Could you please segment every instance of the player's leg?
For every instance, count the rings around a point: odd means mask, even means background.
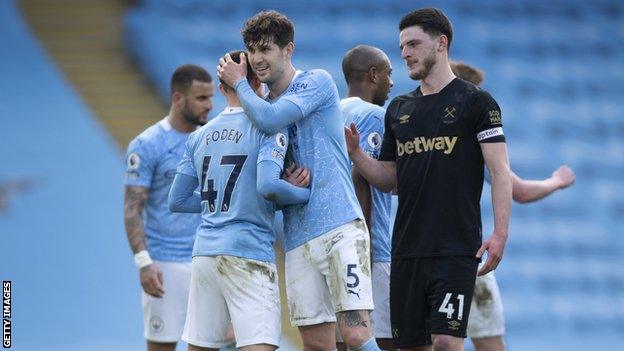
[[[182,339],[187,342],[189,351],[210,350],[217,350],[229,343],[226,339],[230,322],[228,307],[222,292],[222,278],[218,270],[216,257],[204,256],[197,256],[193,258],[187,313]]]
[[[426,289],[429,281],[429,276],[422,258],[411,258],[409,259],[393,259],[391,263],[390,280],[390,294],[391,328],[395,348],[403,350],[429,351],[433,350],[427,321],[429,312]]]
[[[468,321],[473,294],[478,262],[473,256],[459,257],[445,257],[426,259],[431,281],[428,295],[430,322],[430,330],[435,351],[459,351],[465,349],[463,340],[466,336]]]
[[[325,259],[319,262],[319,268],[324,275],[331,294],[336,311],[338,329],[348,349],[353,350],[379,350],[376,342],[373,337],[372,325],[369,311],[374,307],[372,293],[370,254],[370,245],[368,232],[363,221],[358,220],[346,224],[329,232],[321,237],[321,243],[326,253]]]
[[[390,262],[376,262],[372,264],[372,277],[373,299],[375,309],[371,312],[371,316],[373,327],[373,333],[381,350],[394,350],[391,330],[390,315]]]
[[[475,285],[473,301],[472,300],[467,333],[474,345],[476,351],[503,351],[505,348],[503,337],[505,331],[502,300],[499,288],[493,271],[484,276],[477,277]]]
[[[184,326],[191,271],[191,263],[169,262],[155,261],[163,275],[163,284],[166,294],[161,298],[155,298],[143,292],[142,298],[144,321],[144,332],[147,343],[147,347],[148,351],[171,351],[175,350],[176,344],[180,338]]]
[[[304,350],[317,351],[327,351],[335,349],[335,314],[330,295],[324,277],[316,266],[316,261],[312,258],[322,254],[322,248],[315,239],[286,253],[285,275],[290,320],[292,325],[298,327],[303,342]]]
[[[274,263],[231,256],[217,256],[216,266],[225,300],[229,311],[236,340],[236,347],[243,350],[258,351],[271,351],[277,349],[281,333],[280,302],[277,271]]]

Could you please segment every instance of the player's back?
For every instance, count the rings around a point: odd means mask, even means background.
[[[241,108],[228,108],[199,130],[192,134],[187,145],[188,151],[191,155],[200,185],[202,205],[202,220],[198,230],[193,255],[230,255],[266,261],[274,261],[273,246],[275,235],[272,227],[275,209],[274,204],[264,199],[257,191],[257,160],[262,145],[269,137],[262,133],[251,124]]]

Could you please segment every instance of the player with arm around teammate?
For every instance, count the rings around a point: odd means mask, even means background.
[[[283,209],[286,258],[285,263],[288,301],[291,323],[299,328],[305,350],[333,350],[335,346],[335,321],[347,346],[353,350],[379,350],[372,333],[369,311],[373,309],[370,273],[370,244],[368,234],[350,177],[350,168],[344,139],[343,122],[337,89],[330,75],[322,70],[298,71],[293,66],[291,60],[294,49],[294,26],[288,18],[274,11],[264,11],[247,20],[242,32],[252,68],[262,82],[267,84],[269,93],[265,100],[256,96],[244,78],[247,69],[245,63],[237,64],[226,55],[217,69],[220,78],[235,88],[247,115],[261,130],[269,133],[288,128],[289,148],[295,163],[309,168],[311,175],[311,195],[307,204],[290,206]]]
[[[275,205],[266,198],[284,205],[307,202],[310,193],[309,189],[292,185],[280,178],[288,141],[285,133],[280,132],[270,135],[262,133],[249,121],[240,105],[233,89],[221,82],[220,89],[228,101],[228,107],[219,115],[189,137],[184,158],[180,163],[169,198],[169,207],[173,211],[202,213],[202,222],[198,229],[193,251],[191,283],[187,316],[182,338],[189,344],[188,350],[213,350],[225,345],[228,326],[231,320],[239,349],[249,351],[275,350],[279,346],[280,329],[280,302],[274,249],[275,235],[273,228]],[[259,91],[260,85],[255,75],[250,74],[248,80]],[[237,60],[241,52],[232,52],[231,57]],[[199,184],[200,193],[194,191]]]
[[[167,197],[175,174],[175,170],[184,152],[184,145],[190,133],[207,122],[207,115],[212,107],[213,86],[211,77],[203,68],[193,65],[184,65],[175,70],[171,79],[171,106],[168,116],[144,131],[129,143],[126,157],[127,165],[125,184],[124,211],[126,233],[140,277],[142,288],[142,301],[144,328],[144,336],[147,341],[147,349],[151,351],[173,351],[180,337],[184,325],[191,269],[190,264],[195,232],[201,217],[191,214],[172,214],[167,207]]]
[[[467,334],[474,344],[476,351],[503,351],[505,347],[503,337],[505,330],[502,301],[500,291],[493,271],[487,274],[477,277],[475,285],[475,290],[468,322]],[[514,201],[524,203],[536,201],[545,197],[557,190],[566,188],[574,182],[575,176],[571,169],[566,166],[561,166],[553,172],[551,177],[540,180],[524,180],[512,172],[512,196]],[[483,71],[462,62],[451,61],[450,65],[453,72],[457,77],[474,84],[480,86],[484,79]],[[487,175],[485,180],[490,181]]]
[[[488,116],[501,113],[499,107],[490,95],[471,84],[455,78],[449,66],[448,56],[452,35],[452,27],[447,17],[438,9],[428,8],[414,11],[403,17],[399,25],[402,57],[406,62],[410,78],[421,81],[420,87],[408,94],[395,98],[388,107],[385,119],[385,132],[379,161],[370,158],[359,147],[359,136],[353,123],[346,131],[349,154],[360,173],[374,186],[388,192],[397,186],[399,206],[392,239],[392,250],[390,302],[394,346],[402,349],[429,350],[462,350],[479,258],[488,250],[487,261],[477,274],[482,275],[496,268],[501,259],[508,234],[508,224],[511,208],[511,180],[501,120],[492,122]],[[495,222],[494,233],[482,243],[480,205],[484,162],[492,174],[492,198]]]
[[[360,146],[366,154],[375,159],[379,157],[384,129],[384,118],[385,112],[383,108],[393,83],[391,78],[392,68],[387,55],[380,49],[365,45],[359,45],[347,51],[342,62],[342,69],[348,88],[347,97],[340,102],[347,127],[353,122],[361,135]],[[370,186],[366,179],[360,175],[356,167],[352,167],[352,177],[357,197],[365,216],[367,224],[370,229],[372,252],[372,284],[375,309],[371,313],[374,335],[381,349],[393,349],[390,321],[389,289],[390,281],[390,248],[391,244],[390,223],[391,194],[383,192]],[[339,350],[343,345],[339,344]]]

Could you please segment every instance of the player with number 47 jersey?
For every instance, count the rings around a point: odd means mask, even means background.
[[[186,146],[186,153],[179,166],[169,198],[170,209],[177,211],[202,212],[202,221],[198,229],[193,252],[191,284],[186,324],[182,338],[189,343],[189,350],[204,348],[218,348],[223,346],[230,320],[237,340],[237,348],[263,344],[275,348],[279,345],[280,329],[280,307],[273,245],[276,238],[273,228],[275,205],[266,198],[284,205],[307,202],[310,189],[295,186],[280,178],[288,141],[286,133],[264,134],[251,123],[239,105],[234,91],[222,82],[219,87],[228,100],[229,107],[205,126],[190,136]],[[247,78],[257,91],[262,89],[254,74]],[[193,192],[199,183],[200,194]],[[231,56],[238,57],[241,52],[232,52]]]

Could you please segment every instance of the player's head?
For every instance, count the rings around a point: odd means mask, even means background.
[[[186,64],[177,68],[173,74],[171,81],[172,104],[186,122],[198,125],[203,125],[207,123],[207,116],[212,107],[212,98],[214,94],[214,89],[211,75],[204,69],[196,65]]]
[[[451,61],[450,64],[451,69],[454,74],[461,79],[472,83],[478,86],[480,86],[484,80],[484,73],[479,69],[475,67],[469,65],[460,61]]]
[[[390,61],[385,53],[378,48],[366,45],[358,45],[347,52],[343,58],[342,64],[342,68],[347,84],[351,87],[358,85],[362,89],[369,89],[372,96],[372,103],[383,107],[393,84],[391,77],[392,69]]]
[[[249,60],[247,63],[247,80],[254,91],[258,92],[260,89],[262,84],[255,73],[251,68]],[[220,77],[219,80],[219,89],[223,95],[231,94],[235,94],[235,90],[231,87],[226,84]],[[233,61],[236,63],[240,63],[241,61],[240,57],[242,53],[247,53],[242,50],[235,50],[228,53]]]
[[[448,18],[441,10],[434,8],[422,8],[414,11],[404,16],[401,20],[399,25],[401,54],[407,65],[410,78],[417,80],[425,79],[429,74],[434,66],[439,62],[446,64],[453,34],[452,26]]]
[[[249,53],[249,60],[260,81],[269,85],[274,82],[279,80],[284,74],[287,68],[291,63],[291,59],[294,49],[294,25],[287,17],[280,13],[275,11],[263,11],[250,18],[245,24],[242,33],[244,43]]]

